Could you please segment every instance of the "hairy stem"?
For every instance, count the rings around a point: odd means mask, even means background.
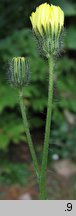
[[[46,170],[47,166],[48,154],[49,141],[50,133],[51,120],[52,106],[53,90],[53,58],[52,56],[48,59],[49,67],[49,79],[48,94],[48,98],[47,113],[46,121],[45,132],[44,144],[43,151],[42,164],[41,168],[41,172],[39,185],[40,189],[40,199],[42,200],[46,199]]]
[[[25,129],[26,134],[29,147],[33,162],[35,171],[38,179],[39,176],[39,168],[37,159],[34,148],[31,136],[29,128],[28,121],[27,119],[25,106],[23,102],[23,95],[22,91],[23,90],[19,91],[19,97],[21,112],[22,116]]]

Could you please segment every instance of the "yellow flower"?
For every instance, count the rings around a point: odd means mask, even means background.
[[[31,22],[34,30],[36,34],[38,29],[38,33],[39,32],[42,37],[43,35],[43,28],[44,30],[44,31],[47,35],[49,32],[49,35],[51,31],[52,35],[55,35],[60,34],[61,31],[64,24],[64,13],[60,7],[58,6],[50,5],[46,3],[42,4],[38,7],[37,7],[35,12],[32,12],[31,16],[30,17]]]

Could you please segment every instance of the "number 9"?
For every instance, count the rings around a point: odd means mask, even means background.
[[[72,209],[72,204],[71,203],[67,203],[67,211],[71,211]]]

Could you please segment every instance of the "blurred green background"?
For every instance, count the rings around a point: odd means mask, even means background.
[[[2,168],[6,174],[6,175],[0,177],[0,181],[7,179],[7,173],[13,172],[11,166],[8,161],[6,163],[7,158],[12,158],[12,151],[14,150],[9,150],[11,146],[15,145],[13,146],[18,155],[18,145],[25,142],[25,136],[23,124],[18,103],[18,97],[17,90],[11,88],[8,84],[8,77],[5,76],[8,70],[8,61],[10,61],[10,58],[14,56],[28,56],[30,64],[31,77],[30,84],[24,88],[24,102],[27,107],[27,113],[29,121],[29,125],[33,132],[33,136],[40,131],[44,134],[45,119],[46,115],[47,100],[48,78],[48,67],[46,59],[42,59],[39,55],[33,35],[31,29],[31,25],[29,17],[31,13],[37,6],[46,1],[24,0],[1,0],[0,3],[0,161]],[[59,158],[68,158],[72,159],[76,162],[76,73],[76,64],[75,60],[76,54],[76,0],[53,0],[51,1],[47,1],[47,3],[51,3],[60,6],[64,10],[65,16],[65,31],[63,40],[64,45],[63,52],[58,58],[55,66],[54,81],[54,101],[53,105],[52,126],[50,141],[49,154],[49,160],[52,160],[52,154],[58,154]],[[9,181],[21,181],[20,177],[22,174],[18,172],[18,176],[16,173],[15,179]],[[17,166],[17,170],[23,170],[24,174],[24,165]],[[36,145],[37,151],[40,151],[40,144],[38,148]],[[13,174],[9,174],[11,180]]]

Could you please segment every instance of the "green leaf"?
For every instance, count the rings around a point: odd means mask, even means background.
[[[71,26],[66,30],[65,43],[65,47],[68,49],[76,50],[76,28],[75,27],[71,27]]]
[[[0,108],[0,114],[5,108],[6,107],[15,108],[13,107],[17,104],[18,100],[18,97],[16,89],[11,88],[9,85],[7,85],[1,84],[0,87],[0,101],[1,99]]]
[[[17,143],[21,140],[23,140],[23,136],[24,137],[26,141],[26,137],[24,132],[25,132],[22,120],[18,115],[12,113],[8,114],[10,113],[6,114],[8,113],[3,113],[3,115],[1,115],[0,120],[0,149],[6,150],[10,141],[14,141],[12,142]]]

